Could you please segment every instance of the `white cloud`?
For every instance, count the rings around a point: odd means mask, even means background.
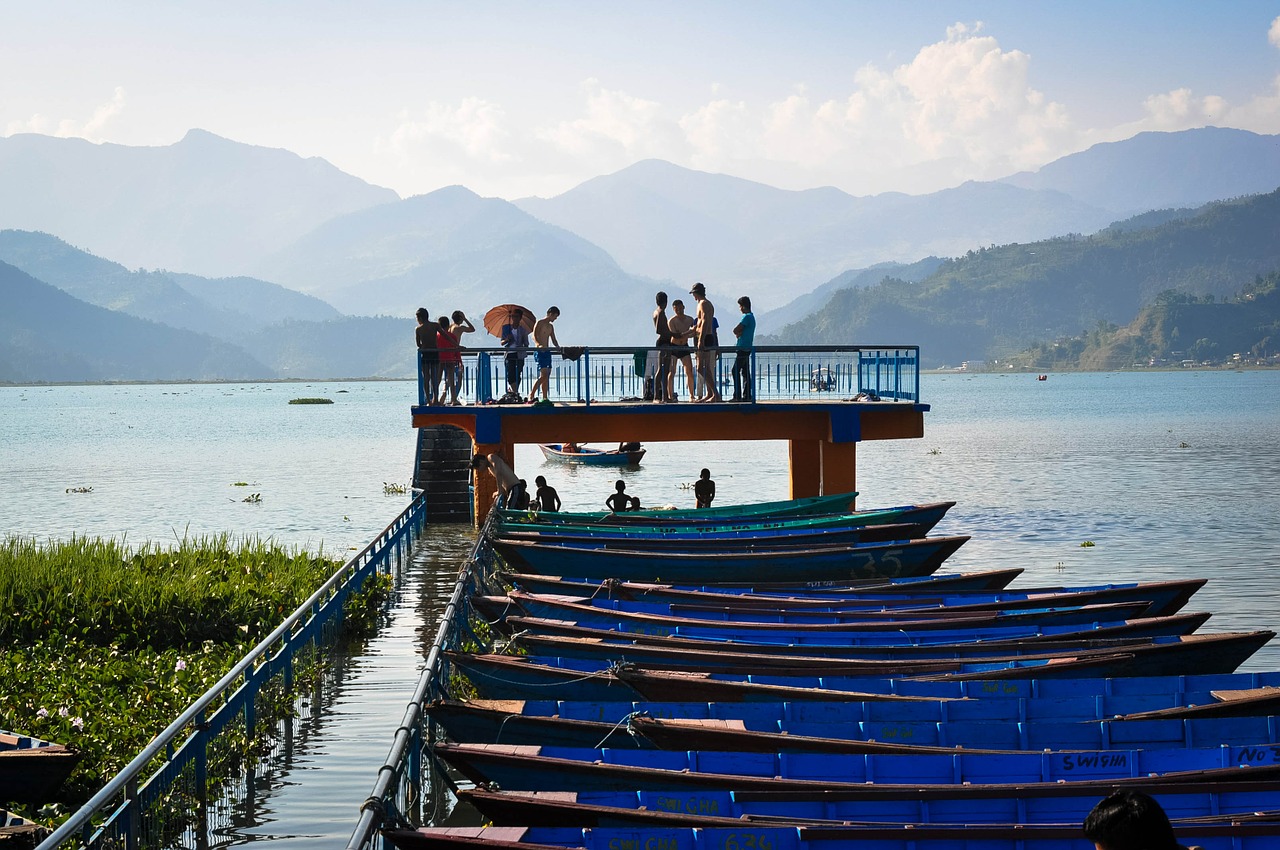
[[[480,98],[469,97],[455,106],[436,102],[429,103],[420,117],[412,117],[407,110],[402,111],[399,125],[380,146],[384,149],[402,157],[413,158],[427,150],[445,147],[465,159],[493,163],[510,162],[517,156],[505,147],[510,143],[511,133],[507,128],[503,108]]]
[[[937,173],[937,163],[946,163],[947,182],[996,176],[1043,163],[1046,156],[1071,150],[1075,140],[1065,109],[1028,85],[1030,57],[1019,51],[1004,51],[993,37],[978,35],[982,25],[957,24],[948,28],[946,40],[922,48],[911,61],[889,71],[868,64],[856,72],[848,95],[815,103],[799,85],[796,93],[775,102],[757,105],[720,100],[707,104],[680,120],[694,151],[695,167],[732,171],[751,162],[772,162],[776,173],[789,171],[797,184],[834,183],[852,191],[873,192],[894,188],[891,182],[912,169]]]
[[[39,112],[26,119],[14,120],[7,122],[5,136],[17,133],[36,133],[64,138],[82,138],[94,142],[105,141],[102,132],[112,120],[123,111],[126,103],[126,94],[123,87],[116,87],[110,100],[96,107],[90,118],[86,120],[70,119],[55,120]]]
[[[594,158],[620,155],[627,162],[668,153],[672,140],[672,125],[658,102],[633,96],[624,92],[605,89],[597,79],[588,79],[581,85],[585,96],[585,114],[581,117],[538,130],[537,138],[572,156]]]
[[[1269,29],[1268,36],[1270,43],[1277,47],[1280,47],[1280,15],[1272,21]]]

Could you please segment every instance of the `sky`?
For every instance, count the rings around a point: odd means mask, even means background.
[[[554,196],[592,178],[652,158],[794,190],[831,185],[857,196],[896,191],[918,194],[1033,169],[1070,153],[1146,131],[1173,131],[1211,125],[1280,134],[1280,1],[1011,0],[1007,2],[674,0],[508,2],[504,0],[266,0],[0,1],[0,134],[37,133],[127,145],[169,146],[197,127],[233,140],[325,159],[340,169],[408,197],[458,183],[488,197]]]

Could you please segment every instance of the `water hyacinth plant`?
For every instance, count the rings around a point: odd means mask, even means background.
[[[8,537],[0,541],[0,647],[0,727],[69,745],[81,752],[82,758],[55,802],[64,816],[89,797],[281,622],[341,565],[336,560],[255,540],[235,543],[226,535],[183,540],[169,550],[151,544],[129,549],[121,541],[83,538],[40,544],[28,538]],[[389,589],[389,582],[375,582],[352,603],[374,611]],[[362,610],[350,625],[370,629],[377,619]],[[293,700],[283,694],[277,705],[286,715]],[[299,670],[297,684],[317,673]]]

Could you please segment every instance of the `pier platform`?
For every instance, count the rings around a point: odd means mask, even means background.
[[[410,409],[414,429],[457,428],[470,436],[474,452],[499,454],[515,469],[514,445],[562,443],[567,440],[596,443],[761,440],[785,440],[789,443],[790,495],[795,498],[856,490],[856,445],[863,440],[921,438],[929,405],[920,400],[917,346],[807,346],[798,348],[760,347],[751,352],[750,402],[691,403],[687,399],[687,378],[677,362],[675,388],[682,398],[674,403],[644,400],[650,395],[660,353],[655,349],[578,349],[576,360],[554,359],[548,405],[498,402],[507,391],[502,349],[470,351],[463,396],[472,400],[463,406],[434,405],[420,376],[419,403]],[[496,496],[493,478],[482,474],[473,486],[473,518],[482,523]],[[726,355],[716,364],[716,381],[727,399],[732,389]],[[531,355],[522,372],[520,387],[528,394],[536,376]]]

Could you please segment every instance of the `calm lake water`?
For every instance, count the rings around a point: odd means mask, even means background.
[[[973,535],[948,563],[947,571],[1023,567],[1018,584],[1076,584],[1199,576],[1211,579],[1188,608],[1215,613],[1204,632],[1274,628],[1280,619],[1280,372],[1188,372],[1051,375],[1044,383],[1029,375],[926,375],[922,379],[923,400],[933,405],[922,440],[861,443],[857,452],[860,508],[946,499],[958,503],[935,533]],[[75,534],[120,537],[134,543],[227,532],[342,554],[367,542],[406,504],[407,496],[385,494],[385,483],[408,484],[415,448],[409,413],[417,388],[411,382],[317,383],[307,384],[175,385],[0,388],[0,533],[49,538]],[[387,748],[434,630],[433,611],[448,591],[471,534],[457,527],[433,530],[415,560],[386,630],[350,662],[315,720],[320,729],[225,838],[232,843],[269,840],[299,847],[345,841]],[[647,504],[693,505],[690,484],[704,465],[712,470],[721,503],[786,498],[788,485],[785,443],[651,444],[641,467],[626,470],[580,469],[545,463],[535,446],[517,448],[517,473],[529,480],[543,473],[570,509],[599,509],[619,476]],[[1280,648],[1274,640],[1241,669],[1280,669]],[[333,405],[287,405],[299,396],[328,396]]]

